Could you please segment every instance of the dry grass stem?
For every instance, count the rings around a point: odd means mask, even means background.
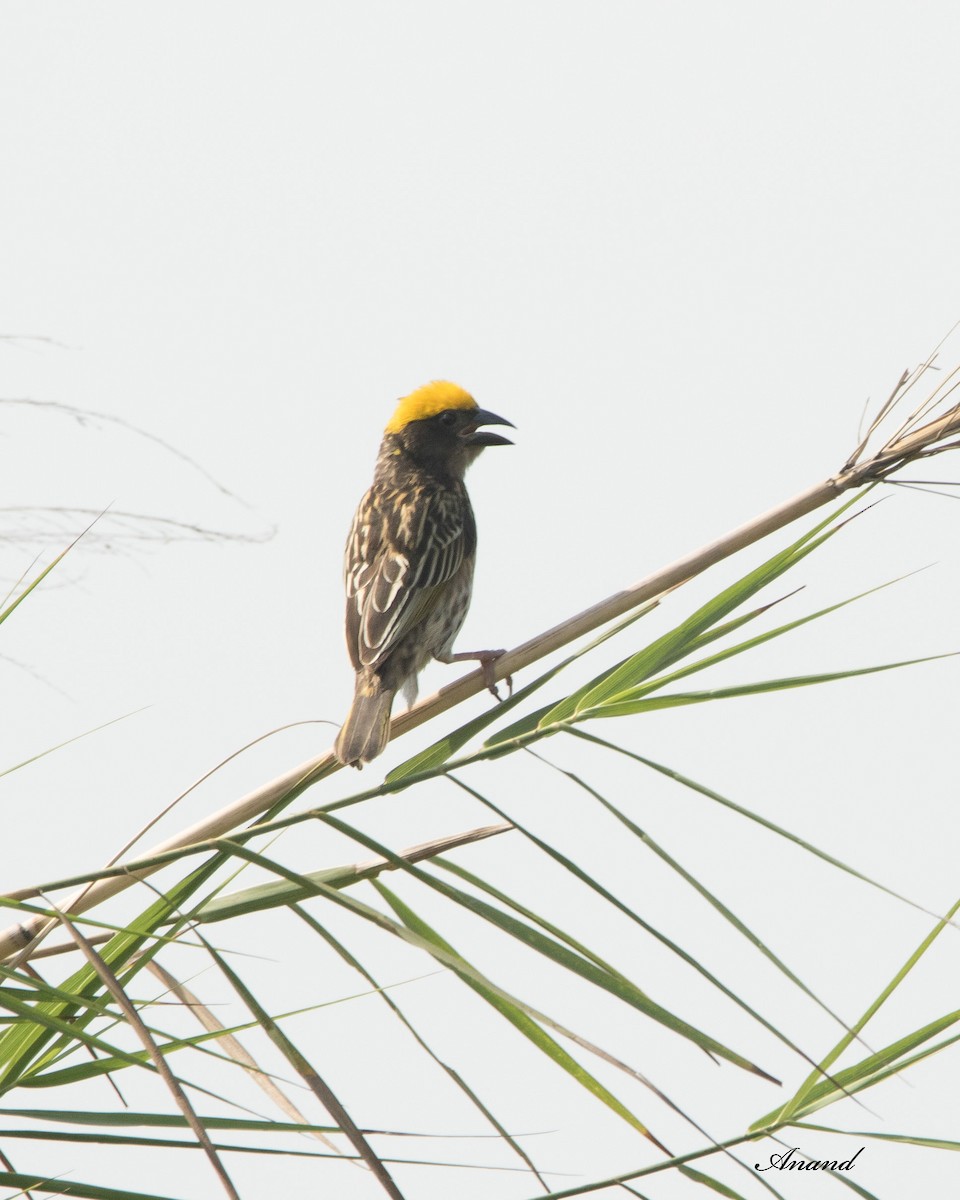
[[[83,934],[61,913],[59,920],[78,946],[120,1008],[129,1026],[137,1035],[211,1164],[226,1194],[232,1200],[241,1200],[217,1152],[188,1099],[179,1081],[171,1070],[159,1048],[117,978]]]
[[[935,368],[936,351],[913,372],[905,372],[873,422],[866,437],[836,473],[705,546],[681,558],[507,652],[493,667],[497,680],[513,674],[687,580],[854,489],[886,480],[910,463],[960,447],[960,403],[949,403],[960,384],[960,367],[953,369],[872,454],[863,458],[868,444],[897,413],[921,378]],[[307,788],[341,768],[329,751],[297,766],[146,852],[143,859],[224,835],[281,803],[290,801]],[[475,670],[420,701],[415,707],[393,718],[390,738],[398,737],[486,689],[481,670]],[[102,880],[89,885],[81,896],[69,899],[60,906],[73,913],[84,911],[114,895],[157,868],[153,867],[124,876]],[[49,921],[43,917],[32,917],[0,932],[0,960],[29,948]]]
[[[281,1110],[289,1122],[308,1126],[312,1123],[281,1090],[267,1071],[258,1064],[235,1035],[225,1033],[225,1027],[207,1005],[203,1004],[194,993],[155,960],[147,963],[147,967],[191,1013],[206,1031],[221,1034],[218,1040],[219,1048],[239,1065],[274,1104]],[[318,1130],[309,1134],[337,1155],[342,1155],[341,1150],[334,1142]],[[349,1159],[352,1165],[359,1166],[355,1159]]]

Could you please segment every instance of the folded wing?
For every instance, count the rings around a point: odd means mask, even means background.
[[[394,491],[381,492],[374,488],[366,495],[357,512],[345,552],[345,579],[347,598],[347,644],[356,670],[363,666],[376,667],[385,661],[407,633],[426,617],[442,593],[443,585],[456,574],[475,540],[470,506],[447,491],[398,494]]]

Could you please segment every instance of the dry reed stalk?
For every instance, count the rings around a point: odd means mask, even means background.
[[[692,578],[717,563],[854,489],[884,481],[904,466],[960,446],[960,403],[947,404],[960,384],[960,366],[954,368],[926,398],[869,457],[865,457],[867,446],[925,373],[935,367],[936,350],[912,372],[905,371],[862,440],[840,471],[721,537],[507,652],[495,665],[496,678],[503,679],[629,611]],[[299,765],[149,850],[143,859],[226,834],[283,801],[288,801],[340,768],[331,751]],[[481,671],[476,670],[448,685],[393,719],[390,739],[397,738],[485,689]],[[83,912],[120,892],[158,868],[154,865],[137,871],[137,860],[131,860],[126,875],[96,881],[59,906],[68,913]],[[0,932],[0,961],[15,954],[22,962],[51,921],[37,915]],[[22,900],[38,893],[25,888],[9,896]]]

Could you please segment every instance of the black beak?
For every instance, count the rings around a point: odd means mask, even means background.
[[[480,447],[513,444],[510,440],[498,434],[490,432],[477,432],[478,427],[486,425],[501,425],[515,428],[510,421],[486,410],[478,409],[471,413],[470,424],[465,431],[465,440],[467,445]]]

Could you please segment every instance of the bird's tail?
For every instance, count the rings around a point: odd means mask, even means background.
[[[371,672],[358,674],[353,702],[335,743],[334,752],[341,763],[361,768],[363,763],[371,761],[383,752],[389,737],[390,716],[395,689],[387,688],[379,676]]]

